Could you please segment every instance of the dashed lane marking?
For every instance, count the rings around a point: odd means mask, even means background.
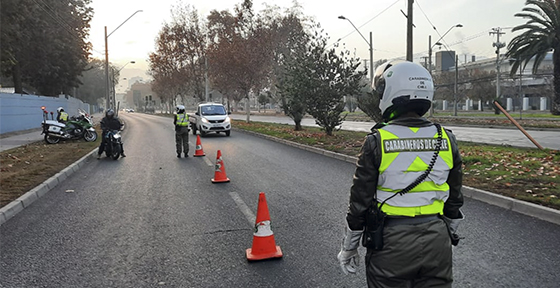
[[[253,226],[256,220],[256,218],[252,211],[250,209],[246,204],[236,192],[230,192],[229,194],[237,205],[238,207],[245,216],[249,223],[249,225]]]

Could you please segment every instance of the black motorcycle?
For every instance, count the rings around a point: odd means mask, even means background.
[[[122,152],[122,142],[121,135],[119,130],[109,130],[104,136],[106,137],[105,152],[106,156],[116,160],[119,158]]]
[[[51,120],[48,119],[48,112],[43,109],[42,134],[45,134],[44,139],[47,144],[56,144],[62,139],[76,140],[82,138],[88,142],[92,142],[96,141],[98,136],[95,130],[91,116],[81,109],[78,109],[79,114],[71,117],[66,123],[55,121],[51,111]]]

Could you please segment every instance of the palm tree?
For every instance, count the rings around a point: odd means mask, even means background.
[[[536,74],[540,64],[548,52],[553,51],[553,73],[554,95],[552,98],[551,113],[554,115],[560,115],[560,0],[527,0],[526,5],[519,14],[518,12],[513,16],[529,19],[526,23],[513,28],[513,32],[521,30],[525,30],[523,33],[517,36],[509,43],[506,57],[514,59],[510,72],[513,76],[521,66],[525,67],[533,57],[535,59],[532,68],[533,74]]]

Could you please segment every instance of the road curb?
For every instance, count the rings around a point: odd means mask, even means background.
[[[18,213],[29,206],[35,201],[57,186],[61,182],[80,169],[92,154],[96,152],[98,148],[94,148],[93,150],[69,166],[37,186],[10,203],[0,209],[0,225],[6,222]]]
[[[464,197],[466,197],[483,202],[509,210],[536,218],[559,225],[560,225],[560,211],[551,208],[520,200],[483,190],[467,186],[463,186],[462,192]],[[232,129],[236,131],[253,135],[258,137],[267,139],[305,150],[355,164],[358,158],[318,148],[271,136],[236,128]]]
[[[524,201],[508,197],[472,187],[463,186],[463,195],[466,197],[481,201],[486,203],[519,213],[523,214],[546,221],[559,225],[560,225],[560,211],[547,207]]]

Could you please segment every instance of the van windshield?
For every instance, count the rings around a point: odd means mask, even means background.
[[[201,114],[204,115],[226,115],[226,112],[224,106],[220,105],[209,105],[207,106],[202,106],[201,109]]]

